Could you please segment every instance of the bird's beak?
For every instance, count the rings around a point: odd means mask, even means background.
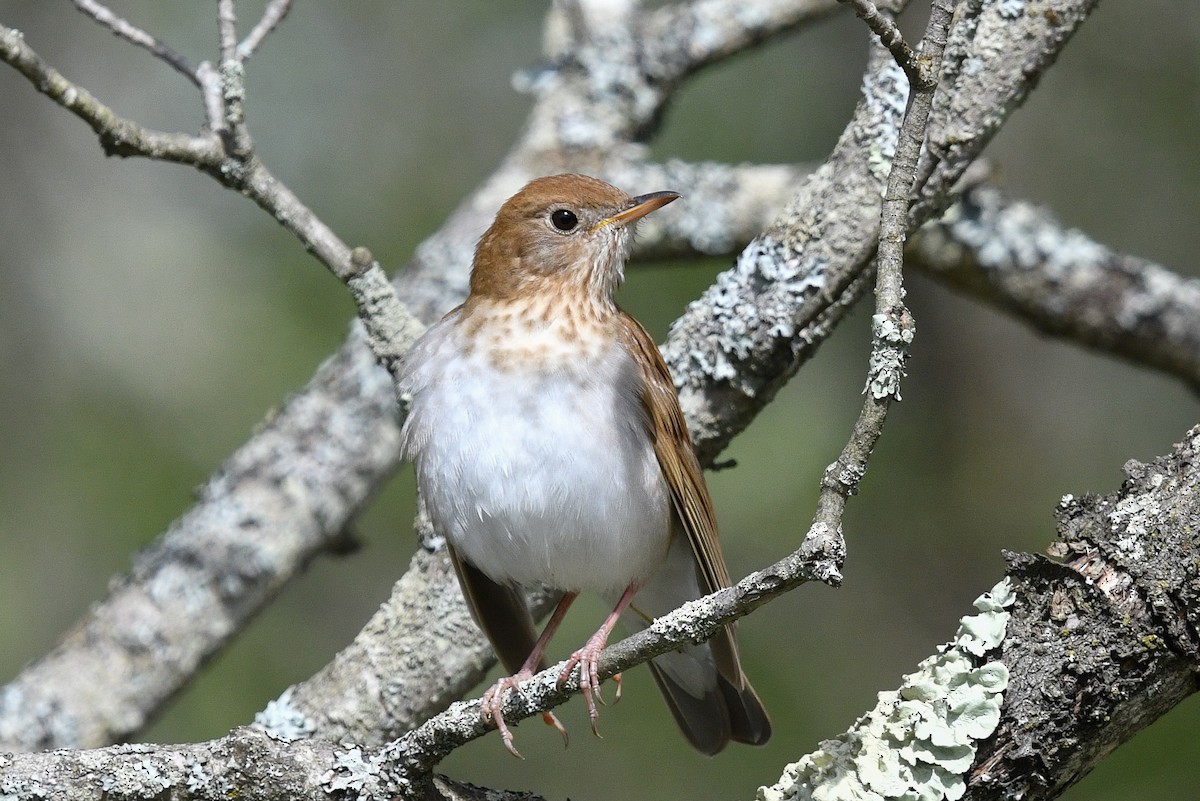
[[[679,193],[672,191],[661,191],[632,197],[630,206],[617,214],[600,221],[594,226],[593,231],[609,225],[627,225],[641,218],[681,197]]]

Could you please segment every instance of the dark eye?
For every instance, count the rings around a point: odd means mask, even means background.
[[[551,217],[552,224],[558,231],[567,232],[573,230],[578,224],[578,218],[572,211],[565,209],[559,209],[552,212]]]

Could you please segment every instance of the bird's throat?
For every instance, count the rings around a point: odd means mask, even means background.
[[[527,297],[499,300],[478,300],[464,305],[458,324],[464,351],[481,356],[495,369],[507,371],[552,372],[575,368],[579,369],[602,356],[617,343],[616,327],[617,307],[611,301],[603,302],[577,295],[538,293]]]

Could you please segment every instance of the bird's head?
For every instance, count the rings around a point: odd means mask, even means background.
[[[664,191],[632,197],[607,183],[584,175],[566,174],[534,179],[502,205],[494,221],[477,246],[471,281],[471,297],[513,301],[544,292],[575,294],[583,291],[592,302],[611,304],[612,294],[623,279],[623,270],[632,240],[632,223],[681,196],[676,192]]]

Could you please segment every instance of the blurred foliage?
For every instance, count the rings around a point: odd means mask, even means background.
[[[191,492],[341,340],[353,310],[341,286],[256,208],[195,172],[159,164],[103,158],[91,132],[5,68],[0,69],[0,167],[0,259],[0,675],[45,652],[143,547],[191,503]],[[713,761],[697,757],[682,743],[643,669],[630,672],[624,701],[601,716],[602,741],[589,736],[579,702],[562,711],[574,735],[565,770],[557,735],[535,724],[521,727],[519,764],[490,736],[456,753],[444,768],[461,779],[577,799],[746,797],[822,738],[838,733],[937,644],[1002,572],[1001,548],[1040,550],[1053,538],[1052,508],[1063,493],[1112,492],[1126,460],[1162,454],[1197,417],[1195,399],[1172,380],[1040,337],[1010,319],[914,277],[909,296],[919,328],[910,375],[860,495],[850,504],[845,588],[807,587],[753,615],[741,628],[748,669],[777,722],[777,737],[764,749],[734,748]],[[386,264],[398,268],[467,191],[489,173],[517,135],[530,102],[511,89],[509,75],[537,60],[543,4],[512,1],[426,4],[365,1],[352,4],[300,3],[250,64],[248,114],[263,159],[349,242],[367,244]],[[1109,244],[1195,275],[1200,195],[1200,11],[1190,4],[1104,4],[987,153],[1010,192],[1048,204],[1062,220]],[[144,733],[147,740],[180,741],[218,736],[323,664],[355,634],[403,570],[413,547],[411,477],[403,471],[357,524],[365,552],[317,561]],[[855,101],[867,35],[860,22],[843,15],[703,73],[682,89],[652,147],[658,158],[817,162],[828,152]],[[869,332],[859,312],[727,453],[739,466],[711,476],[732,569],[739,576],[790,551],[810,519],[818,476],[840,446],[859,405]],[[0,0],[0,21],[19,27],[48,61],[127,116],[158,128],[194,130],[202,118],[197,96],[182,78],[61,4]],[[1194,699],[1122,749],[1066,797],[1073,799],[1195,799],[1200,793],[1194,746],[1200,708]],[[632,268],[622,300],[658,337],[726,262]],[[209,4],[114,2],[113,7],[198,59],[216,57]],[[602,611],[596,603],[573,614],[558,649],[590,632]],[[242,20],[254,20],[262,3],[243,2]]]

